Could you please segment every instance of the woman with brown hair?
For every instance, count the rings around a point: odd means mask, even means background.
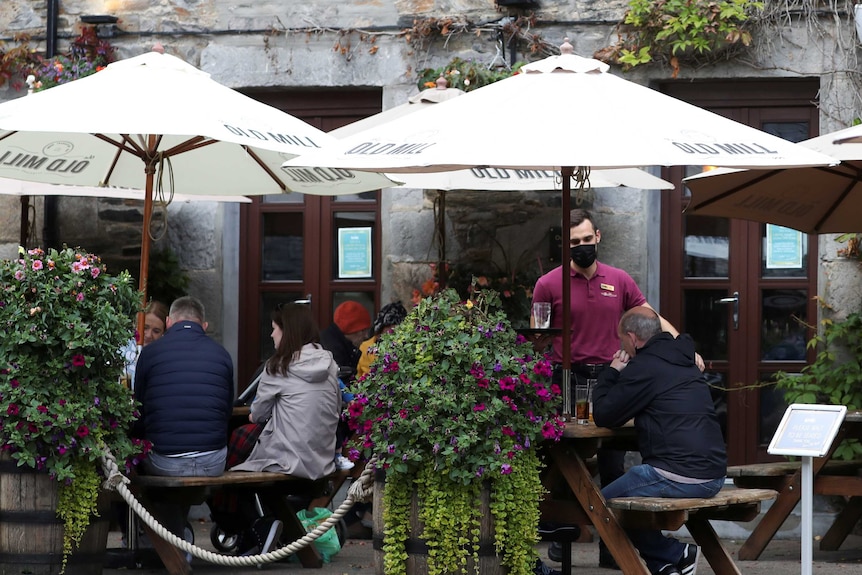
[[[319,331],[308,305],[284,304],[271,314],[272,336],[276,352],[267,362],[252,403],[249,418],[252,423],[239,428],[231,435],[227,466],[235,471],[264,471],[288,474],[315,481],[335,472],[335,465],[332,456],[335,447],[337,427],[341,410],[341,396],[337,377],[338,367],[329,351],[323,349],[319,342]],[[215,521],[224,532],[240,534],[238,550],[241,554],[268,553],[279,537],[282,526],[279,521],[267,517],[259,518],[249,514],[254,508],[252,491],[245,490],[236,492],[236,501],[217,501],[210,505]]]

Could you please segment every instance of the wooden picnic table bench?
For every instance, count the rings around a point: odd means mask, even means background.
[[[214,477],[186,477],[139,475],[131,476],[130,489],[146,507],[149,500],[172,501],[191,505],[202,503],[215,491],[229,487],[254,487],[261,491],[269,491],[280,496],[268,498],[274,507],[273,513],[283,524],[283,532],[286,538],[293,541],[305,535],[306,531],[297,517],[296,512],[286,496],[298,493],[307,494],[324,487],[326,483],[346,472],[339,472],[320,480],[314,481],[274,472],[225,471],[222,475]],[[184,553],[157,535],[149,526],[142,522],[142,526],[150,539],[156,552],[170,575],[190,575],[191,568],[185,557]],[[295,553],[304,568],[321,568],[323,563],[319,554],[312,544]],[[319,500],[314,498],[312,505]]]
[[[709,498],[680,498],[626,497],[614,498],[607,501],[607,507],[611,509],[623,528],[677,530],[684,525],[701,549],[715,575],[741,575],[729,553],[710,524],[709,520],[736,521],[746,522],[753,520],[759,514],[761,501],[774,499],[778,494],[774,489],[743,489],[725,486],[716,496]]]
[[[778,491],[779,496],[738,552],[739,560],[756,560],[774,536],[800,499],[801,487],[801,461],[781,461],[775,462],[740,465],[728,467],[727,476],[733,479],[735,485],[741,488],[766,488]],[[849,498],[845,507],[838,515],[820,541],[820,550],[837,550],[862,515],[862,460],[843,461],[825,458],[814,458],[814,481],[813,490],[815,494],[844,496]],[[838,445],[840,438],[833,443]]]

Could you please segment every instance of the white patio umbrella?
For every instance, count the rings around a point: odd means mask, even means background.
[[[801,146],[827,154],[841,161],[840,165],[787,169],[736,170],[721,168],[686,178],[685,182],[693,194],[687,211],[693,214],[736,218],[780,225],[808,233],[835,233],[854,232],[862,229],[859,214],[862,209],[862,126],[855,126],[799,142]]]
[[[60,196],[102,198],[115,198],[145,201],[145,191],[140,189],[123,188],[108,186],[103,187],[50,184],[4,178],[0,178],[0,194],[14,196]],[[175,193],[164,200],[165,203],[185,203],[203,201],[249,203],[253,200],[247,196],[220,194],[209,195],[205,194],[189,194]]]
[[[322,194],[356,193],[381,188],[391,183],[384,176],[339,170],[315,170],[299,180],[279,168],[285,160],[335,141],[332,137],[302,121],[218,83],[197,68],[158,50],[110,64],[104,71],[29,96],[0,104],[0,177],[36,182],[91,187],[111,186],[145,190],[144,230],[148,229],[152,211],[152,192],[159,189],[186,194],[227,195],[256,195],[295,192]],[[149,252],[149,234],[142,233],[140,284],[145,295]]]
[[[711,165],[740,167],[832,165],[837,161],[829,157],[610,74],[606,63],[574,55],[570,44],[566,40],[560,54],[523,66],[521,73],[349,137],[285,164],[393,173],[430,172],[479,167],[550,170],[562,171],[562,213],[570,211],[570,176],[585,169],[633,167],[656,165]],[[568,274],[563,274],[563,338],[568,341],[571,327]],[[566,379],[570,366],[570,348],[563,344],[563,368]]]
[[[432,189],[446,191],[459,190],[506,191],[532,191],[559,190],[562,185],[560,172],[552,170],[513,170],[502,168],[475,168],[431,173],[403,173],[390,177],[401,183],[392,187],[403,188]],[[434,88],[426,89],[408,98],[408,102],[328,132],[331,136],[341,139],[384,125],[394,120],[419,111],[425,108],[465,94],[463,90],[447,87],[447,81],[441,75]],[[643,189],[672,189],[674,185],[637,168],[625,168],[613,170],[592,170],[589,185],[595,188],[622,186]]]

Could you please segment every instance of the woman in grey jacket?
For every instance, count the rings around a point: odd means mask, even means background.
[[[232,469],[243,471],[272,471],[315,480],[334,472],[335,434],[341,411],[341,396],[337,376],[338,368],[331,353],[320,346],[318,330],[308,306],[299,304],[287,304],[272,315],[272,337],[277,351],[268,361],[250,409],[250,421],[266,425],[247,460]]]
[[[250,423],[234,431],[229,447],[228,464],[235,471],[262,471],[288,474],[311,480],[317,480],[336,471],[333,456],[336,440],[336,431],[341,411],[341,395],[337,377],[338,367],[329,351],[322,348],[319,342],[319,330],[307,305],[285,304],[272,314],[272,336],[276,352],[267,362],[250,409]],[[268,553],[277,541],[282,528],[280,521],[267,517],[259,518],[254,515],[254,493],[246,489],[237,491],[233,497],[217,498],[211,505],[214,520],[225,533],[239,534],[238,550],[240,554]]]

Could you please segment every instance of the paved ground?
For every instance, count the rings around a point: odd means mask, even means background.
[[[234,574],[259,575],[268,571],[275,573],[306,573],[318,575],[333,575],[372,574],[376,572],[371,540],[350,540],[332,562],[324,565],[323,569],[306,571],[296,563],[276,563],[267,565],[262,568],[239,568],[216,565],[195,558],[192,563],[195,575],[209,574],[214,575]],[[746,575],[784,575],[799,574],[801,570],[799,541],[779,540],[771,542],[759,561],[738,563],[741,572]],[[815,548],[814,553],[813,573],[817,575],[862,575],[862,537],[852,535],[838,552],[821,552]],[[573,547],[573,573],[580,575],[610,575],[620,572],[597,568],[598,554],[596,543],[575,543]],[[202,518],[193,521],[198,543],[208,549],[212,549],[209,540],[210,522]],[[105,569],[102,575],[129,575],[129,569]],[[165,573],[163,569],[137,569],[132,571],[144,575]],[[698,575],[708,575],[712,573],[705,561],[701,559]],[[730,541],[726,543],[734,556],[742,541]],[[119,533],[111,533],[109,546],[116,545],[119,539]],[[546,544],[540,544],[539,549],[541,556],[546,559]],[[553,566],[559,568],[558,564],[548,563]]]

